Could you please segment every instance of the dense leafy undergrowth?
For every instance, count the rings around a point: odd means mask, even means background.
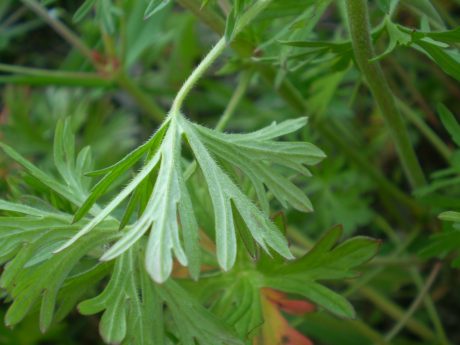
[[[460,94],[460,52],[459,1],[332,0],[97,0],[75,1],[5,0],[0,3],[0,83],[1,87],[0,164],[1,183],[0,216],[1,312],[5,326],[0,331],[0,344],[144,344],[221,345],[240,344],[275,345],[460,344],[459,319],[460,179],[458,101]]]

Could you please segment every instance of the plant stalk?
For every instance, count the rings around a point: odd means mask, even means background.
[[[368,299],[385,313],[395,320],[402,320],[405,316],[405,310],[400,307],[389,300],[379,292],[367,286],[364,286],[359,289],[360,294]],[[436,335],[427,327],[422,323],[415,319],[410,318],[404,322],[404,323],[408,330],[426,340],[432,341],[436,339]]]
[[[42,69],[20,66],[4,64],[0,63],[0,71],[10,73],[12,74],[0,75],[0,84],[8,83],[15,84],[40,85],[47,85],[52,84],[57,85],[76,86],[99,87],[109,87],[114,84],[111,78],[101,76],[95,73],[66,71],[59,71]]]
[[[183,102],[196,83],[223,52],[229,43],[224,36],[217,43],[209,52],[187,79],[177,94],[174,100],[170,111],[170,115],[175,116],[180,113]],[[259,0],[244,13],[238,20],[235,26],[234,32],[232,36],[235,37],[261,12],[270,4],[272,0]]]
[[[387,341],[391,341],[404,327],[411,317],[422,303],[424,298],[428,293],[436,278],[442,266],[441,262],[437,262],[433,268],[425,284],[414,301],[413,302],[402,317],[400,318],[398,322],[394,327],[387,335],[385,338]]]
[[[375,56],[371,38],[368,11],[367,0],[346,0],[346,7],[352,43],[356,62],[368,84],[370,90],[386,122],[392,136],[395,142],[396,148],[405,173],[412,187],[417,188],[425,185],[425,178],[422,170],[415,153],[402,117],[398,109],[390,87],[378,62],[372,62],[368,61]]]
[[[368,159],[360,154],[357,148],[351,146],[338,134],[334,128],[330,128],[329,123],[317,122],[316,128],[326,139],[335,143],[336,147],[346,152],[344,152],[350,160],[362,168],[376,183],[380,190],[383,194],[390,195],[395,199],[400,201],[416,213],[420,208],[412,199],[391,182],[377,169],[370,163]],[[220,16],[208,8],[201,8],[201,2],[198,0],[177,0],[179,4],[193,12],[196,16],[218,34],[223,34],[225,27],[225,23]],[[290,82],[288,78],[284,78],[281,84],[276,88],[276,91],[289,107],[293,110],[300,116],[305,116],[308,112],[308,108],[299,90]],[[242,57],[247,58],[251,57],[256,48],[248,42],[236,36],[232,46],[235,52]],[[276,70],[271,66],[263,64],[254,64],[256,70],[268,84],[274,85],[276,78]]]
[[[192,89],[196,83],[203,75],[213,63],[222,53],[226,47],[226,41],[223,36],[217,43],[209,52],[192,73],[187,79],[181,88],[178,92],[174,100],[170,111],[170,115],[174,116],[180,113],[182,105],[185,99]]]
[[[215,128],[218,131],[223,131],[227,125],[230,119],[233,115],[237,107],[245,94],[250,82],[252,76],[252,72],[244,72],[241,76],[241,78],[223,114],[219,120]]]
[[[397,103],[402,112],[413,125],[418,128],[421,133],[432,145],[438,152],[448,164],[452,155],[452,151],[440,137],[431,128],[413,109],[401,100],[397,99]]]

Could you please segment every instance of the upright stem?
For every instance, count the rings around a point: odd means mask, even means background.
[[[226,38],[222,37],[200,63],[185,82],[177,94],[174,100],[169,114],[173,116],[180,113],[181,107],[185,99],[195,84],[203,75],[207,70],[222,53],[226,47],[231,42],[227,42]],[[235,37],[261,12],[273,1],[271,0],[259,0],[246,11],[238,20],[235,26],[233,37]]]
[[[221,131],[225,128],[235,111],[241,100],[245,94],[250,82],[252,76],[252,72],[244,72],[223,114],[217,124],[215,128],[217,131]]]
[[[408,133],[400,113],[397,107],[391,90],[381,68],[379,62],[368,62],[374,55],[370,32],[368,12],[367,0],[347,0],[346,5],[349,24],[354,53],[356,62],[360,69],[389,128],[394,141],[405,173],[413,189],[425,185],[425,178],[422,170],[410,141]]]
[[[357,148],[351,146],[336,132],[334,128],[329,128],[329,123],[318,122],[316,129],[326,138],[334,143],[338,149],[343,150],[349,159],[363,169],[376,183],[382,194],[387,194],[407,205],[415,212],[420,208],[415,202],[382,174],[382,172],[372,165],[366,157],[362,156]],[[225,23],[221,17],[207,7],[201,8],[201,0],[177,0],[183,7],[191,11],[207,25],[218,34],[223,34],[225,27]],[[275,88],[275,90],[290,108],[300,116],[305,116],[308,112],[308,108],[301,92],[286,77],[282,82],[280,86]],[[239,56],[246,58],[251,57],[256,47],[245,40],[241,40],[236,37],[232,46]],[[268,84],[275,85],[276,71],[273,66],[262,64],[254,64],[257,71]],[[445,77],[441,73],[439,77]]]
[[[170,112],[171,116],[180,113],[181,107],[186,97],[189,93],[195,84],[203,75],[206,71],[213,63],[224,50],[226,46],[226,42],[223,36],[218,42],[211,50],[187,79],[181,88],[178,92],[173,102]]]

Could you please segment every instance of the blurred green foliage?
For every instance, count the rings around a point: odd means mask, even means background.
[[[460,88],[460,4],[459,0],[427,1],[369,1],[376,62],[381,64],[409,132],[411,140],[429,183],[416,190],[410,190],[389,132],[359,70],[355,66],[344,1],[312,0],[275,0],[250,26],[239,35],[187,99],[183,110],[192,121],[210,127],[216,126],[243,79],[247,82],[226,127],[229,133],[250,132],[281,121],[307,115],[310,123],[298,132],[287,135],[286,140],[313,142],[325,151],[327,159],[311,169],[314,176],[306,180],[297,174],[290,177],[311,199],[315,212],[306,215],[294,210],[284,211],[282,205],[273,199],[271,213],[284,212],[286,232],[296,256],[304,255],[333,225],[342,224],[346,238],[356,235],[372,236],[383,240],[378,258],[363,266],[361,276],[330,285],[334,290],[342,291],[356,308],[357,320],[340,320],[324,311],[302,316],[289,316],[290,323],[318,344],[336,345],[353,344],[460,344],[458,310],[460,306],[459,285],[458,264],[460,199],[458,139],[460,132],[458,124]],[[52,18],[59,18],[90,50],[90,58],[28,7],[26,1],[3,0],[0,4],[0,84],[1,90],[0,139],[52,176],[58,175],[52,156],[54,131],[58,121],[69,119],[78,151],[90,145],[95,169],[107,167],[146,140],[157,127],[181,85],[220,35],[232,38],[235,22],[254,1],[187,0],[155,1],[118,0],[74,1],[59,0],[41,1]],[[14,329],[0,328],[0,344],[100,344],[97,317],[81,317],[76,311],[42,335],[38,326],[38,307]],[[40,198],[71,214],[77,209],[39,181],[26,175],[23,168],[2,154],[0,158],[0,188],[3,198],[41,206]],[[212,206],[205,188],[192,188],[191,195],[201,227],[213,230]],[[242,299],[237,292],[253,292],[253,280],[229,288],[228,303]],[[225,307],[198,296],[211,311],[225,319]],[[180,311],[170,293],[175,290],[181,297],[184,292],[174,285],[163,291],[163,298]],[[178,343],[172,334],[179,320],[168,314],[170,325],[166,332],[169,343]],[[130,179],[130,174],[109,187],[107,201]],[[438,259],[443,263],[431,287],[427,282]],[[204,185],[204,175],[199,171],[191,177],[189,185]],[[101,291],[108,278],[101,275],[100,286],[92,286],[88,298]],[[204,252],[203,261],[211,267],[216,265],[215,256]],[[242,179],[245,192],[255,194],[246,180]],[[8,306],[2,305],[2,319]],[[206,290],[209,280],[201,282]],[[185,160],[193,156],[186,151]]]

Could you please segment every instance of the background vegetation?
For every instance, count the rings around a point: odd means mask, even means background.
[[[315,344],[339,345],[374,344],[460,344],[460,281],[459,268],[460,224],[460,155],[460,127],[455,118],[460,112],[460,0],[368,1],[374,55],[361,55],[351,41],[357,9],[343,1],[317,0],[275,0],[232,42],[187,98],[182,111],[195,123],[234,133],[255,131],[273,122],[309,116],[309,124],[287,139],[315,143],[328,157],[311,169],[312,177],[293,176],[296,183],[309,197],[316,211],[306,214],[273,201],[270,215],[285,228],[294,255],[302,256],[333,226],[343,224],[343,240],[360,234],[381,240],[379,254],[360,268],[361,276],[327,285],[350,300],[356,310],[356,319],[342,319],[321,308],[314,312],[301,302],[281,315],[276,307],[271,317],[273,329],[283,333],[288,323]],[[232,38],[240,15],[255,1],[205,0],[147,1],[137,0],[56,1],[6,0],[0,1],[0,139],[45,171],[57,175],[53,154],[55,128],[67,118],[68,137],[75,133],[77,150],[91,145],[95,171],[111,165],[149,138],[161,123],[181,85],[220,37]],[[43,334],[39,330],[39,313],[34,309],[15,329],[0,328],[0,344],[103,344],[98,331],[99,315],[82,316],[75,310]],[[0,191],[4,199],[35,205],[39,197],[62,209],[73,209],[7,155],[0,154]],[[204,228],[212,228],[211,203],[201,195],[191,195]],[[107,200],[128,181],[122,179],[109,187]],[[279,344],[276,335],[267,335],[259,344]],[[0,249],[1,262],[8,262],[7,249]],[[279,296],[267,298],[280,307]],[[201,175],[197,174],[195,184],[204,183]],[[208,288],[205,284],[190,287],[197,290]],[[0,311],[3,317],[9,305],[5,303]],[[378,64],[384,69],[380,82]],[[383,79],[390,85],[387,91],[382,83]],[[1,292],[8,303],[7,292]]]

